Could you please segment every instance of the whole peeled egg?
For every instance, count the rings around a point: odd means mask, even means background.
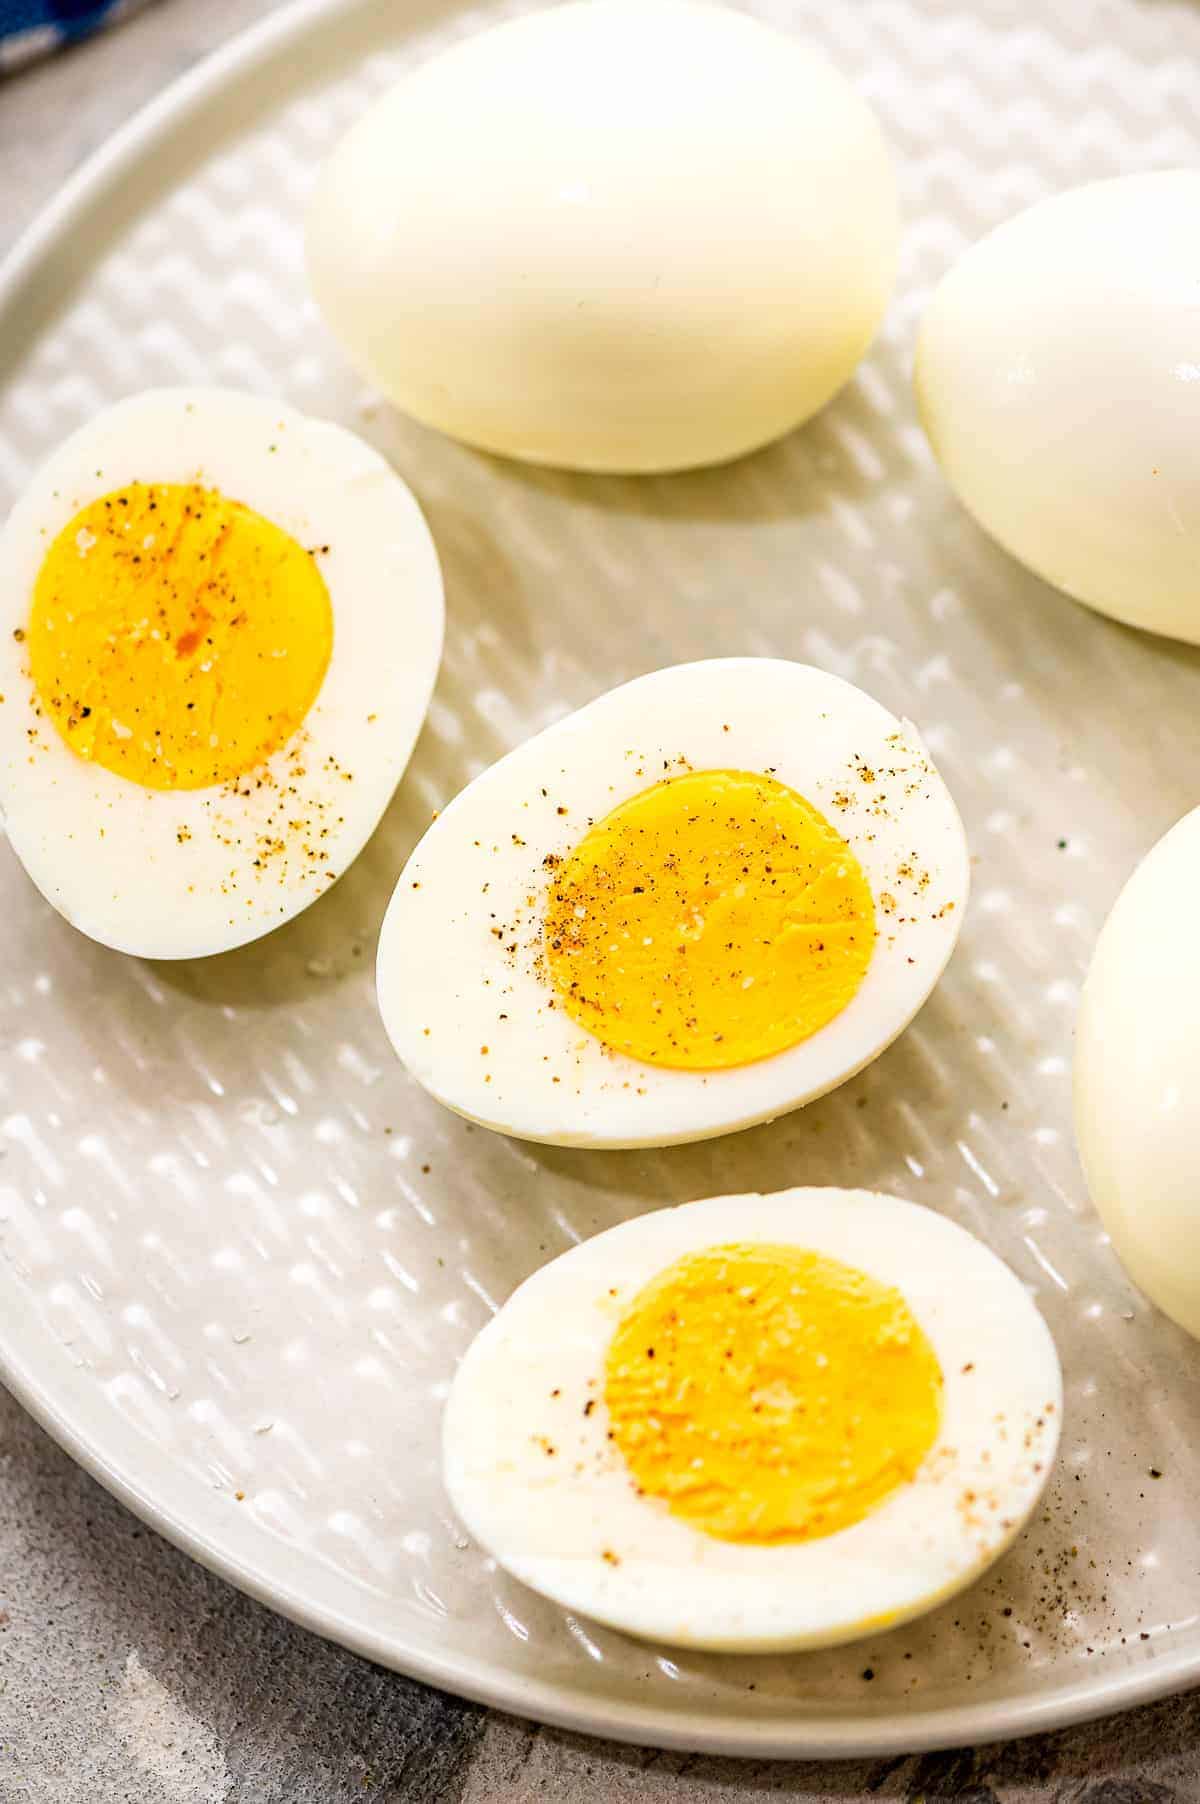
[[[1200,1145],[1195,1128],[1200,1109],[1200,956],[1194,931],[1197,884],[1200,880],[1200,811],[1187,814],[1145,857],[1122,890],[1101,932],[1083,992],[1077,1034],[1074,1081],[1077,1140],[1091,1196],[1117,1252],[1135,1282],[1155,1304],[1192,1334],[1200,1337]]]
[[[580,0],[488,29],[433,58],[375,104],[335,150],[319,181],[308,220],[308,267],[319,306],[353,359],[409,415],[478,447],[528,460],[584,469],[635,472],[698,466],[732,458],[779,436],[814,414],[850,376],[878,327],[892,286],[898,232],[894,182],[884,141],[870,109],[822,56],[744,14],[691,0]]]
[[[1200,169],[1134,175],[1080,187],[1026,210],[971,248],[943,280],[926,311],[915,368],[918,399],[927,433],[948,480],[971,515],[1013,555],[1072,597],[1129,624],[1200,643],[1200,471],[1194,450],[1200,427],[1200,355],[1195,313],[1200,293]]]

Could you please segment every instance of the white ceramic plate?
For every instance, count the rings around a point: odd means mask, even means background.
[[[921,297],[965,242],[1021,205],[1085,177],[1196,159],[1200,11],[1168,0],[1083,0],[1052,10],[1028,0],[763,0],[757,10],[824,45],[878,105],[898,157],[908,218],[901,281],[883,339],[850,388],[809,431],[730,470],[632,482],[535,472],[473,454],[413,427],[363,393],[315,319],[303,282],[298,224],[315,164],[363,104],[417,59],[506,9],[433,1],[305,4],[283,12],[161,97],[73,183],[19,251],[0,285],[0,483],[10,497],[50,446],[108,400],[150,383],[200,379],[245,384],[357,426],[393,458],[426,505],[448,575],[449,648],[434,707],[403,791],[363,859],[325,900],[265,943],[207,962],[166,968],[117,957],[79,938],[43,905],[6,852],[0,859],[0,1370],[67,1449],[147,1520],[250,1593],[373,1658],[502,1707],[617,1737],[754,1755],[891,1752],[1035,1730],[1154,1696],[1200,1676],[1200,1385],[1195,1349],[1130,1292],[1087,1206],[1070,1142],[1068,1062],[1076,989],[1099,920],[1132,862],[1200,791],[1194,728],[1198,654],[1126,632],[1055,597],[982,540],[945,493],[915,424],[906,375]],[[668,1655],[562,1615],[494,1572],[449,1519],[436,1474],[439,1401],[466,1341],[525,1273],[575,1239],[664,1201],[801,1182],[880,1186],[944,1209],[985,1237],[1034,1289],[1061,1346],[1069,1389],[1064,1451],[1044,1515],[988,1582],[922,1624],[834,1654],[747,1660]],[[429,813],[510,744],[617,681],[667,661],[753,651],[805,658],[850,677],[920,724],[964,812],[975,855],[975,895],[959,955],[917,1025],[875,1067],[834,1096],[772,1126],[693,1149],[606,1155],[528,1147],[470,1129],[409,1084],[389,1053],[371,995],[374,938],[395,873]]]

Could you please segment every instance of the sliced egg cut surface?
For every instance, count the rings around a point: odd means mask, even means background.
[[[929,1209],[867,1192],[797,1189],[773,1195],[717,1198],[633,1219],[560,1256],[523,1283],[466,1352],[447,1401],[443,1442],[447,1491],[466,1528],[504,1568],[551,1599],[618,1629],[678,1645],[748,1652],[826,1646],[901,1624],[969,1584],[1008,1547],[1036,1505],[1054,1460],[1062,1403],[1060,1371],[1050,1335],[1022,1283],[974,1236]]]
[[[900,1292],[837,1260],[785,1244],[737,1242],[685,1255],[661,1272],[635,1296],[608,1346],[603,1393],[613,1439],[641,1496],[660,1498],[676,1516],[721,1539],[766,1544],[832,1533],[859,1520],[897,1485],[913,1478],[937,1436],[943,1378],[938,1362]]]
[[[698,1139],[769,1118],[830,1089],[875,1057],[905,1026],[932,989],[954,945],[968,890],[967,855],[959,816],[914,730],[838,677],[782,660],[742,658],[671,667],[616,689],[520,747],[469,785],[428,830],[401,877],[381,933],[378,976],[384,1023],[403,1062],[432,1093],[473,1120],[532,1140],[633,1147]]]
[[[333,606],[316,558],[272,522],[202,485],[132,483],[87,504],[55,537],[37,575],[28,631],[29,672],[45,715],[76,754],[145,787],[190,789],[234,781],[265,761],[302,724],[323,682],[333,646]]]
[[[429,534],[409,490],[376,453],[349,433],[268,401],[216,389],[150,391],[109,409],[67,441],[35,477],[0,537],[4,623],[0,630],[0,796],[11,846],[46,897],[82,931],[115,948],[154,957],[196,956],[252,940],[309,904],[347,867],[375,826],[402,772],[424,715],[441,652],[442,584]]]
[[[718,770],[672,776],[632,797],[588,831],[554,875],[547,903],[545,937],[548,972],[568,1013],[614,1051],[679,1068],[725,1068],[744,1064],[797,1044],[842,1011],[864,977],[876,939],[871,891],[847,842],[807,801],[771,776]]]

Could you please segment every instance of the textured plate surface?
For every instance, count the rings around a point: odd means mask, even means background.
[[[1069,1049],[1077,987],[1097,926],[1133,860],[1196,798],[1195,652],[1137,636],[1057,598],[984,541],[946,494],[915,424],[906,375],[923,294],[967,241],[1020,206],[1084,178],[1196,160],[1200,11],[1172,0],[969,0],[764,1],[755,9],[823,45],[878,106],[899,163],[907,220],[900,284],[882,339],[850,387],[811,429],[731,470],[637,482],[569,477],[490,461],[412,427],[363,390],[327,340],[304,291],[298,224],[315,165],[347,122],[406,67],[505,8],[374,3],[293,8],[159,102],[70,190],[20,254],[0,301],[0,484],[8,500],[48,448],[105,402],[152,382],[215,380],[273,393],[359,428],[395,461],[425,505],[447,570],[449,647],[434,705],[402,792],[362,860],[313,910],[261,944],[205,963],[160,967],[111,955],[76,935],[43,905],[6,851],[0,859],[0,1360],[7,1380],[69,1448],[149,1520],[259,1597],[375,1658],[519,1711],[634,1739],[754,1754],[893,1750],[1028,1731],[1138,1700],[1200,1677],[1200,1394],[1194,1347],[1128,1288],[1086,1202],[1069,1133]],[[450,1520],[437,1480],[437,1412],[456,1359],[496,1302],[546,1256],[638,1210],[695,1196],[800,1182],[880,1186],[943,1209],[982,1235],[1032,1287],[1059,1342],[1068,1386],[1063,1457],[1042,1517],[988,1581],[920,1625],[838,1653],[746,1661],[661,1654],[561,1614],[495,1573]],[[659,1153],[595,1154],[523,1146],[470,1129],[409,1084],[389,1053],[372,999],[373,942],[396,870],[430,813],[501,751],[600,690],[661,662],[759,651],[810,660],[851,678],[921,726],[963,811],[975,858],[975,895],[958,955],[917,1025],[864,1076],[801,1114],[723,1141]]]

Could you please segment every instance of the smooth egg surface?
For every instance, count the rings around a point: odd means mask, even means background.
[[[1052,1339],[1023,1285],[980,1241],[932,1210],[867,1191],[797,1189],[690,1203],[631,1220],[561,1255],[524,1282],[467,1350],[447,1399],[443,1441],[447,1492],[470,1533],[509,1572],[547,1597],[619,1630],[678,1645],[749,1652],[828,1646],[901,1624],[970,1583],[1006,1549],[1036,1506],[1054,1460],[1062,1406],[1061,1378]]]
[[[850,684],[815,668],[773,659],[734,658],[666,668],[619,687],[527,742],[469,784],[429,828],[399,879],[380,937],[377,987],[385,1025],[402,1061],[431,1093],[476,1122],[534,1140],[596,1146],[656,1145],[699,1139],[770,1118],[828,1090],[870,1061],[902,1030],[929,994],[954,946],[968,891],[968,858],[958,813],[914,730]]]
[[[924,318],[916,363],[917,394],[924,425],[948,481],[972,516],[1012,554],[1069,595],[1125,623],[1200,642],[1200,597],[1195,579],[1200,546],[1200,475],[1194,450],[1200,427],[1200,359],[1194,326],[1200,288],[1200,170],[1178,170],[1139,174],[1087,185],[1040,203],[999,228],[967,252],[938,286]]]
[[[73,924],[106,946],[168,959],[222,951],[257,937],[312,903],[356,856],[391,798],[422,722],[440,659],[444,605],[436,554],[413,495],[379,455],[348,432],[267,400],[216,389],[151,390],[108,409],[71,437],[36,474],[0,536],[0,802],[11,847],[43,894]]]
[[[1156,1305],[1191,1333],[1200,1337],[1200,1143],[1195,1126],[1200,1118],[1200,957],[1195,930],[1197,889],[1200,884],[1200,809],[1186,815],[1146,856],[1123,888],[1100,934],[1083,991],[1077,1027],[1074,1077],[1077,1142],[1091,1195],[1115,1249],[1134,1281]]]
[[[454,437],[517,458],[594,470],[657,471],[728,460],[789,430],[820,408],[849,377],[879,326],[892,285],[897,237],[895,186],[886,149],[872,112],[823,56],[743,13],[690,0],[583,0],[496,26],[432,58],[371,108],[334,152],[317,185],[306,228],[310,281],[325,318],[352,358],[404,411]]]

